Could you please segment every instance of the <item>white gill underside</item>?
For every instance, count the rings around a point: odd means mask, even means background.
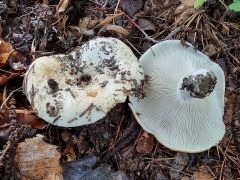
[[[223,136],[225,128],[222,120],[223,116],[224,100],[224,76],[222,71],[218,65],[209,61],[206,56],[199,52],[197,52],[191,47],[180,47],[182,46],[179,41],[175,41],[172,43],[164,44],[156,50],[153,48],[147,51],[140,60],[141,67],[144,69],[145,74],[150,77],[149,84],[146,84],[145,93],[146,97],[140,100],[130,96],[130,106],[134,113],[137,120],[146,131],[153,134],[162,144],[174,150],[189,152],[199,152],[208,149],[219,142]],[[186,75],[190,74],[199,69],[206,69],[215,73],[217,79],[217,83],[214,90],[210,95],[203,99],[193,98],[191,100],[185,101],[181,98],[177,92],[179,81],[183,79]]]

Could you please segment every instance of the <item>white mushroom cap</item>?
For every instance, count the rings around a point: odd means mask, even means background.
[[[159,43],[147,50],[140,59],[140,64],[146,75],[144,91],[145,97],[142,99],[130,97],[130,106],[137,120],[144,130],[154,135],[158,141],[167,147],[173,150],[185,152],[199,152],[204,151],[219,143],[225,132],[225,127],[223,121],[225,81],[224,74],[219,65],[213,62],[205,55],[195,49],[188,42],[185,46],[178,40],[168,40]],[[202,95],[200,90],[205,91]]]
[[[144,78],[143,71],[139,66],[138,61],[129,47],[119,40],[114,38],[97,38],[86,43],[68,55],[60,55],[41,57],[35,60],[26,74],[24,81],[24,89],[28,99],[31,104],[37,112],[38,116],[46,121],[55,125],[66,127],[73,127],[93,123],[102,118],[118,103],[123,103],[126,99],[127,95],[135,95],[137,91],[140,87]]]

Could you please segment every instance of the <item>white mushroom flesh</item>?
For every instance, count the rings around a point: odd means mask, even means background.
[[[137,90],[141,89],[142,82],[144,78],[143,71],[139,66],[137,59],[129,47],[119,40],[114,38],[97,38],[86,43],[68,55],[58,55],[38,58],[33,63],[26,74],[24,81],[24,87],[28,100],[37,112],[38,116],[48,122],[59,126],[70,127],[78,126],[93,123],[102,118],[117,104],[125,102],[127,95],[138,96]]]
[[[142,99],[130,97],[130,106],[137,120],[143,128],[143,129],[152,134],[164,145],[173,150],[185,152],[199,152],[204,151],[219,143],[225,132],[225,127],[223,122],[224,104],[225,80],[223,71],[217,64],[209,60],[207,56],[196,50],[187,42],[187,47],[183,46],[179,40],[167,40],[159,43],[150,48],[140,59],[140,64],[146,75],[147,79],[145,83],[144,90],[145,97]],[[181,94],[180,85],[185,77],[189,75],[206,74],[206,72],[212,72],[216,77],[216,84],[212,92],[203,98],[186,97],[184,94]]]

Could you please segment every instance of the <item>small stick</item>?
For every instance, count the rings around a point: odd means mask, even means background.
[[[124,15],[136,28],[142,32],[146,39],[153,42],[153,43],[157,43],[160,42],[156,40],[147,35],[143,29],[138,25],[125,13],[124,14]]]
[[[81,117],[87,112],[90,110],[91,110],[92,106],[93,108],[93,103],[92,103],[85,109],[87,110],[85,110],[78,116]]]
[[[109,2],[109,0],[105,0],[104,5],[103,3],[102,8],[106,8]]]
[[[2,152],[1,156],[0,157],[0,162],[2,158],[3,160],[3,158],[7,152],[10,147],[11,144],[10,143],[8,144],[7,145]],[[0,165],[1,165],[1,164],[0,163]]]
[[[163,40],[167,40],[172,39],[173,36],[178,33],[181,29],[179,26],[178,28],[174,29],[168,36],[163,39]]]
[[[6,128],[10,126],[9,122],[8,124],[4,124],[0,126],[0,129],[2,129]]]
[[[22,86],[16,89],[17,90],[12,91],[2,104],[0,107],[0,110],[2,110],[4,105],[9,99],[13,94],[14,93],[22,88]]]

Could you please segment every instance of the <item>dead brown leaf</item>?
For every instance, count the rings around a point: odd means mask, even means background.
[[[0,68],[4,67],[7,63],[9,57],[12,52],[14,51],[10,43],[6,42],[0,38]]]
[[[43,0],[43,3],[49,5],[49,1],[47,0]]]
[[[225,104],[225,108],[224,119],[224,123],[227,124],[231,124],[233,116],[234,110],[234,105],[236,101],[236,95],[234,94],[228,95],[228,93],[226,93],[227,98],[226,96],[226,98],[227,100]]]
[[[147,133],[148,132],[143,132],[139,139],[138,140],[136,148],[136,151],[140,153],[150,153],[152,151],[154,144],[153,137],[152,135]]]
[[[61,155],[57,150],[57,146],[46,143],[43,139],[45,137],[41,135],[37,135],[37,137],[31,138],[26,139],[25,141],[18,144],[14,161],[15,161],[15,165],[16,171],[20,180],[33,179],[43,179],[48,180],[57,179],[61,179],[61,175],[62,169],[59,163],[60,157],[61,159]]]
[[[76,160],[76,155],[74,149],[73,143],[72,142],[68,143],[68,144],[63,153],[65,153],[63,154],[67,157],[67,161],[72,161]]]
[[[109,16],[102,20],[101,19],[98,26],[104,26],[108,24],[114,20],[116,18],[123,15],[125,13],[120,13],[116,14]]]
[[[67,9],[69,4],[69,0],[60,0],[56,8],[56,9],[58,13],[62,13],[63,12],[67,10],[65,9]]]
[[[123,10],[129,17],[133,17],[141,8],[143,5],[143,1],[141,0],[124,0],[120,1],[120,6]]]
[[[189,30],[187,34],[187,41],[191,43],[193,46],[195,43],[196,34],[193,30]]]
[[[129,32],[124,28],[120,26],[116,25],[111,25],[109,24],[100,29],[99,33],[101,33],[103,31],[112,32],[118,34],[119,36],[124,35],[125,35],[125,36],[129,34]]]
[[[193,179],[196,180],[209,180],[214,179],[212,175],[210,175],[206,167],[205,166],[201,166],[198,171],[194,172]]]
[[[176,18],[175,23],[179,24],[180,25],[184,23],[187,19],[197,11],[196,9],[186,6],[182,5],[181,5],[176,9],[174,14],[179,15]]]
[[[223,23],[222,26],[222,32],[225,34],[229,35],[229,31],[230,31],[229,27]]]
[[[1,86],[5,85],[8,81],[20,76],[22,74],[20,73],[16,73],[10,72],[8,73],[0,74],[0,86]]]
[[[220,51],[220,48],[217,48],[215,45],[211,44],[206,46],[206,51],[207,55],[211,57],[212,56],[216,54]]]
[[[181,0],[181,3],[184,5],[193,7],[195,2],[195,0]]]
[[[144,18],[139,18],[138,20],[138,24],[144,31],[149,30],[154,31],[152,32],[156,32],[156,28],[154,24],[149,20]]]
[[[157,10],[161,10],[165,8],[169,8],[169,5],[170,7],[173,3],[173,1],[169,0],[146,0],[146,1],[144,5],[144,11],[148,11],[149,12]]]
[[[33,128],[39,129],[43,129],[45,126],[45,124],[43,120],[42,120],[36,115],[32,112],[26,109],[22,110],[18,109],[16,111],[17,117],[21,123],[29,125]]]
[[[9,65],[13,68],[11,69],[18,70],[24,70],[26,68],[25,65],[25,57],[21,55],[21,54],[16,51],[14,51],[10,54],[9,59]]]
[[[85,17],[79,20],[79,27],[81,30],[84,29],[91,29],[98,24],[96,23],[99,23],[99,20],[92,19],[89,17]]]

